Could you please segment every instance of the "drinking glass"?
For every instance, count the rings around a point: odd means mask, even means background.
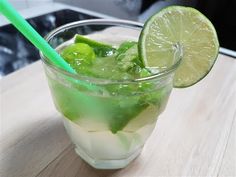
[[[145,143],[155,127],[156,122],[158,117],[164,110],[173,85],[173,80],[174,72],[179,63],[181,57],[181,53],[179,47],[172,47],[175,53],[173,61],[176,61],[169,67],[150,76],[131,80],[125,78],[122,80],[113,80],[108,78],[104,79],[87,76],[83,74],[72,74],[56,66],[41,54],[48,82],[56,109],[62,114],[65,128],[70,138],[74,145],[76,153],[89,164],[94,167],[100,169],[115,169],[122,168],[126,166],[139,155]],[[84,35],[94,40],[117,46],[125,41],[138,41],[139,36],[142,28],[142,24],[130,21],[118,20],[92,19],[94,20],[87,20],[70,23],[56,29],[46,36],[46,39],[52,47],[60,52],[62,48],[72,43],[76,34]],[[104,69],[108,69],[104,63]]]

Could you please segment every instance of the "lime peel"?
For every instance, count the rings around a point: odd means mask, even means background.
[[[174,82],[174,87],[187,87],[196,83],[205,77],[209,72],[213,66],[218,55],[219,48],[219,44],[216,32],[211,22],[199,11],[191,7],[175,6],[170,6],[155,14],[147,20],[140,35],[138,46],[141,59],[143,63],[146,67],[155,68],[161,70],[170,68],[174,63],[176,52],[173,46],[179,43],[183,49],[183,56],[182,61],[175,73]]]

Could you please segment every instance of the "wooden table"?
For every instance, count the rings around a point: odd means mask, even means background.
[[[185,89],[174,89],[171,95],[169,102],[165,111],[160,117],[154,132],[147,142],[141,155],[131,164],[127,168],[119,170],[98,170],[94,169],[88,165],[75,154],[73,147],[64,129],[60,116],[56,111],[52,102],[43,69],[40,62],[31,65],[4,78],[0,81],[1,91],[1,119],[0,162],[0,177],[126,177],[187,176],[216,177],[214,176],[231,177],[236,176],[236,83],[236,60],[226,56],[220,55],[214,67],[211,72],[204,80],[192,87]]]

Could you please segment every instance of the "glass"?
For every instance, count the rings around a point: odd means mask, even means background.
[[[172,85],[174,72],[180,60],[180,54],[178,48],[172,48],[176,50],[175,63],[167,69],[151,76],[134,80],[114,80],[94,78],[78,74],[77,75],[69,73],[62,69],[57,67],[42,55],[45,70],[51,92],[56,108],[63,116],[64,123],[66,130],[75,146],[75,150],[78,155],[93,167],[100,169],[113,169],[122,168],[126,166],[140,154],[144,144],[153,131],[158,117],[165,108],[169,96],[172,89]],[[134,22],[121,20],[106,20],[88,20],[71,23],[56,29],[49,34],[46,38],[50,45],[59,50],[60,45],[73,38],[75,34],[86,35],[95,40],[99,40],[112,45],[117,46],[125,41],[137,41],[142,28],[142,24]]]

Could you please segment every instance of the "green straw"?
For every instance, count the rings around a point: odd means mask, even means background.
[[[70,67],[70,66],[54,49],[43,39],[27,21],[6,1],[8,0],[0,0],[0,11],[24,36],[35,46],[49,59],[57,66],[62,68],[71,73],[76,73],[74,69]]]

